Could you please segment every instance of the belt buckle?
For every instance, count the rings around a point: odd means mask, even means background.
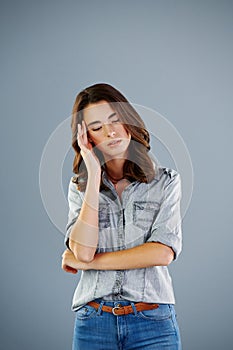
[[[113,308],[112,307],[112,311],[113,315],[118,316],[115,312],[115,309],[120,309],[121,307],[119,304]]]

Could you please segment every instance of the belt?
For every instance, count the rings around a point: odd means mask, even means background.
[[[113,307],[113,308],[109,306],[104,305],[102,306],[102,310],[105,312],[114,313],[112,314],[116,316],[121,315],[126,315],[134,312],[134,310],[132,306],[131,305],[125,306],[121,306],[121,304],[117,304],[117,306]],[[140,302],[135,304],[135,307],[137,311],[151,310],[159,307],[159,304],[154,303],[154,304]],[[93,301],[86,303],[96,309],[98,309],[100,305],[99,303]]]

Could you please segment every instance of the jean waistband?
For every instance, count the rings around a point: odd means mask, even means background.
[[[120,306],[129,306],[129,304],[132,308],[133,313],[134,313],[136,316],[137,312],[135,304],[138,302],[134,302],[127,300],[116,300],[112,301],[104,300],[100,298],[99,298],[92,300],[95,302],[98,304],[99,304],[98,310],[97,312],[99,316],[102,312],[102,309],[105,307],[110,307],[114,309],[119,307]],[[114,312],[113,313],[114,315]]]
[[[106,300],[99,298],[92,300],[100,304],[108,306],[112,306],[113,307],[120,303],[123,306],[125,306],[137,303],[139,301],[132,301],[123,299],[115,300]]]

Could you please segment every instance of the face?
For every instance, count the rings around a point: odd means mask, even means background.
[[[108,102],[104,101],[101,101],[97,103],[90,104],[85,108],[83,114],[84,118],[83,118],[86,124],[88,132],[88,137],[94,144],[102,153],[106,161],[115,158],[127,158],[127,153],[128,147],[131,139],[131,135],[127,132],[123,125],[117,112],[112,109]]]

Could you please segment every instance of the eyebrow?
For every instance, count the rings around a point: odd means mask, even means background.
[[[99,120],[95,121],[94,121],[88,124],[87,127],[91,126],[92,125],[101,123],[101,121],[97,121]],[[108,116],[108,119],[110,119],[116,115],[116,112],[112,113],[112,114]]]

